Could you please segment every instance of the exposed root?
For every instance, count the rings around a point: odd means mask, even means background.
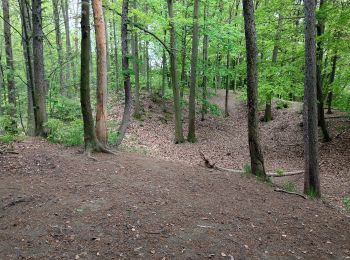
[[[298,170],[300,171],[296,171],[286,172],[282,174],[280,174],[273,172],[268,172],[266,175],[270,177],[281,177],[290,176],[302,174],[305,172],[302,170]]]
[[[290,192],[279,188],[275,188],[274,191],[279,192],[285,193],[298,196],[302,197],[303,199],[307,199],[307,196],[304,195],[299,193],[294,192]]]
[[[215,168],[215,164],[217,163],[211,163],[209,159],[208,160],[202,151],[198,152],[200,153],[201,157],[204,161],[206,167],[211,169]]]
[[[85,154],[87,157],[88,158],[94,161],[98,161],[96,158],[91,155],[91,150],[87,151],[86,150]]]
[[[116,153],[108,149],[102,145],[100,144],[96,150],[107,154],[117,155]]]

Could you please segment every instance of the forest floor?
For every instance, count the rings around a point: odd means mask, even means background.
[[[18,154],[9,153],[0,155],[0,259],[208,259],[266,259],[287,257],[291,259],[350,259],[350,219],[339,200],[349,194],[349,178],[350,144],[349,123],[341,119],[332,119],[331,134],[336,137],[331,143],[321,143],[321,176],[324,198],[320,200],[307,200],[297,196],[273,191],[275,187],[250,176],[218,171],[199,166],[202,162],[199,155],[200,150],[219,165],[232,168],[241,168],[249,162],[246,132],[245,107],[237,98],[230,98],[230,117],[224,119],[210,116],[203,122],[198,121],[197,144],[172,145],[173,134],[171,114],[162,112],[164,106],[145,99],[146,115],[143,121],[134,120],[122,150],[115,155],[96,154],[96,163],[83,155],[82,149],[50,144],[40,139],[28,139],[13,144],[13,148]],[[290,170],[302,169],[302,129],[299,125],[301,118],[296,104],[289,109],[274,111],[275,120],[269,123],[261,123],[262,137],[267,169],[272,170],[279,168]],[[222,91],[212,101],[222,106]],[[287,180],[300,184],[302,175]],[[285,181],[283,176],[277,183]]]

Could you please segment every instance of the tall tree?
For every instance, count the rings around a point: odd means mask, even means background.
[[[325,29],[325,25],[324,18],[322,14],[320,14],[317,20],[317,35],[318,37],[316,55],[317,55],[316,62],[317,60],[316,71],[316,82],[317,94],[318,116],[318,123],[321,128],[323,135],[325,141],[327,142],[331,140],[327,127],[325,119],[324,111],[324,107],[323,84],[322,72],[323,64],[323,60],[324,52],[322,44],[322,39],[321,38],[324,33]],[[324,0],[320,0],[319,10],[322,11],[325,2]]]
[[[199,0],[194,0],[193,22],[192,37],[192,46],[191,69],[191,81],[190,85],[189,106],[189,120],[188,137],[188,141],[193,143],[196,142],[195,128],[196,110],[195,112],[196,106],[196,98],[197,76],[197,69],[198,55],[199,27],[198,23],[199,7]]]
[[[207,20],[208,12],[207,2],[205,2],[204,9],[204,18],[203,47],[203,68],[202,89],[202,103],[201,116],[201,120],[204,121],[205,120],[205,116],[207,113],[207,87],[208,79],[207,75],[208,61],[208,54],[209,40],[206,24]]]
[[[131,112],[131,104],[132,100],[131,89],[130,73],[129,66],[129,58],[128,35],[128,26],[129,0],[123,0],[122,9],[121,35],[122,60],[122,71],[124,83],[125,100],[124,111],[122,121],[118,130],[118,138],[116,144],[117,147],[121,144],[126,132],[130,122]]]
[[[16,112],[16,95],[14,75],[14,63],[12,47],[11,25],[10,18],[9,4],[8,0],[2,0],[2,5],[4,20],[4,34],[5,46],[6,62],[7,88],[8,98],[8,102],[10,106],[8,109],[8,113],[11,118],[11,126],[9,130],[13,132],[17,131]]]
[[[170,56],[170,62],[171,78],[173,93],[174,102],[175,124],[175,143],[183,143],[184,139],[182,125],[182,112],[180,100],[180,94],[178,82],[177,67],[177,62],[176,39],[176,32],[174,20],[173,0],[167,0],[168,8],[168,14],[170,21],[170,47],[171,51]]]
[[[61,0],[61,7],[64,20],[66,47],[66,61],[67,59],[66,66],[66,82],[70,84],[71,76],[71,71],[73,75],[73,79],[75,79],[76,75],[74,60],[72,57],[71,42],[70,37],[70,33],[69,12],[69,7],[68,0]]]
[[[138,31],[137,33],[136,29],[132,36],[132,48],[133,62],[133,66],[135,78],[135,95],[134,112],[134,116],[139,116],[140,112],[140,97],[139,99],[140,93],[140,79],[139,58],[139,48]],[[133,5],[134,9],[137,9],[137,0],[133,0]],[[137,24],[137,16],[138,15],[134,14],[134,23]]]
[[[22,28],[22,39],[23,53],[25,62],[27,83],[27,134],[31,136],[34,135],[34,128],[35,124],[34,115],[34,90],[33,67],[33,61],[32,44],[30,36],[32,31],[30,19],[30,9],[26,0],[19,0],[20,13]]]
[[[58,56],[59,70],[60,94],[64,94],[66,90],[67,91],[65,84],[64,77],[64,63],[62,49],[62,41],[60,25],[59,8],[59,0],[52,0],[53,10],[53,15],[55,28],[56,40],[56,47]]]
[[[317,109],[316,72],[316,39],[315,27],[315,0],[305,0],[304,3],[305,25],[305,73],[304,96],[304,112],[303,116],[304,136],[304,152],[305,164],[304,187],[304,193],[308,194],[312,194],[317,197],[321,196],[319,176],[318,153]]]
[[[47,121],[46,102],[46,98],[47,84],[45,78],[44,62],[43,45],[42,13],[42,0],[32,0],[32,14],[33,36],[33,59],[34,67],[33,65],[34,85],[34,100],[35,108],[34,106],[35,124],[35,135],[44,137],[48,134],[44,126]]]
[[[252,174],[266,178],[266,175],[262,150],[260,145],[258,124],[257,111],[258,85],[257,56],[256,34],[254,14],[254,9],[253,0],[243,0],[243,9],[245,30],[246,44],[247,73],[247,85],[248,107],[248,136],[249,146],[251,161]]]
[[[97,58],[96,56],[97,66],[97,85],[96,120],[96,135],[98,140],[104,145],[106,145],[108,136],[107,133],[107,56],[105,28],[105,24],[104,17],[103,13],[102,0],[93,0],[92,5],[94,20],[96,44]]]

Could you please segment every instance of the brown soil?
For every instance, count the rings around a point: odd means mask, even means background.
[[[154,133],[147,130],[150,122],[158,120],[154,129],[160,139],[171,130],[171,122],[161,124],[156,111],[148,112],[149,118],[142,122],[134,122],[124,149],[133,142],[143,146],[143,150],[154,157],[161,154],[169,160],[153,158],[126,152],[119,152],[115,155],[96,154],[97,162],[88,159],[79,148],[70,148],[51,144],[39,139],[30,139],[14,144],[14,148],[19,154],[0,154],[0,259],[204,259],[208,258],[221,259],[338,259],[350,259],[350,219],[344,211],[339,211],[330,205],[328,197],[320,201],[306,200],[297,196],[276,192],[272,186],[258,181],[252,177],[210,170],[197,165],[200,161],[198,153],[200,149],[223,166],[240,167],[249,161],[245,142],[244,121],[236,113],[244,113],[244,106],[237,101],[231,106],[231,117],[225,120],[212,117],[199,124],[197,144],[172,145],[170,141],[163,141],[164,153],[160,148]],[[262,125],[265,154],[268,168],[283,167],[287,169],[302,168],[301,138],[297,137],[302,130],[287,118],[295,114],[295,121],[300,121],[299,114],[285,111],[275,111],[275,121]],[[347,166],[349,159],[349,136],[347,132],[329,144],[321,144],[322,185],[325,195],[339,199],[342,193],[349,194],[349,172]],[[135,138],[135,126],[141,124],[152,145]],[[290,127],[284,128],[284,118],[288,121]],[[269,131],[276,131],[272,140]]]

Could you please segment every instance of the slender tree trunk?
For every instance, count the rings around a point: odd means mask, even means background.
[[[256,33],[254,14],[253,0],[243,0],[243,9],[245,29],[246,42],[247,64],[247,85],[248,107],[248,134],[249,146],[251,161],[251,168],[254,175],[260,176],[266,179],[266,175],[262,150],[260,145],[258,124],[257,111],[258,85],[257,58]]]
[[[104,17],[103,13],[102,0],[92,0],[92,6],[94,18],[95,33],[96,39],[97,59],[97,91],[96,114],[96,136],[100,143],[106,146],[108,137],[107,124],[107,56],[105,28],[105,24]]]
[[[114,75],[115,73],[116,91],[117,93],[119,90],[119,66],[118,51],[118,47],[117,36],[116,23],[115,19],[113,19],[112,28],[113,26],[113,32],[114,50],[114,54],[115,70]],[[112,17],[115,18],[114,16],[114,12]]]
[[[323,85],[322,73],[323,61],[323,55],[324,51],[323,50],[322,42],[320,39],[317,43],[317,56],[316,60],[317,64],[316,69],[316,79],[317,95],[318,103],[317,101],[318,109],[318,123],[321,128],[323,136],[325,141],[328,142],[331,140],[330,136],[328,132],[324,114],[324,108]],[[319,18],[317,24],[317,36],[320,37],[324,34],[325,26],[323,18]],[[324,0],[320,0],[320,11],[324,5]]]
[[[317,102],[316,83],[316,55],[315,10],[315,0],[304,0],[305,26],[305,71],[304,116],[304,143],[305,147],[304,151],[305,163],[304,188],[304,193],[313,195],[317,197],[321,196],[319,176],[318,151],[318,142],[317,119],[317,107],[316,100]]]
[[[208,51],[209,39],[208,34],[206,31],[206,23],[208,14],[208,10],[207,3],[205,3],[204,10],[204,27],[203,46],[203,68],[202,97],[202,102],[201,117],[201,121],[205,121],[205,116],[207,113],[207,87],[208,79],[207,75],[208,59]]]
[[[275,37],[275,42],[273,50],[272,59],[272,65],[275,66],[277,62],[278,53],[279,49],[279,42],[281,37],[282,25],[283,17],[279,13],[278,18],[278,22],[277,29]],[[268,122],[272,120],[272,93],[269,93],[267,96],[266,104],[265,108],[264,121],[267,122]]]
[[[52,0],[53,10],[53,15],[55,28],[56,40],[56,45],[58,57],[59,69],[60,90],[60,94],[64,95],[67,90],[67,86],[65,85],[64,74],[64,70],[63,72],[64,67],[64,63],[62,49],[62,41],[60,25],[59,10],[59,0]],[[62,5],[63,7],[63,2]]]
[[[195,112],[196,106],[196,99],[197,77],[197,71],[198,53],[199,27],[198,23],[199,5],[199,0],[194,0],[193,24],[192,41],[192,46],[191,69],[191,80],[189,100],[189,120],[188,137],[188,141],[193,143],[196,142],[195,128],[196,110]]]
[[[147,91],[151,91],[151,70],[149,52],[149,41],[146,41],[145,48],[145,54],[146,70],[146,87]]]
[[[64,19],[65,30],[66,40],[66,60],[70,62],[66,62],[66,85],[70,85],[71,75],[71,69],[73,73],[73,77],[74,79],[75,67],[74,62],[72,58],[71,44],[70,39],[70,30],[68,6],[68,0],[61,0],[61,6],[62,12]],[[59,1],[57,0],[52,0],[55,1]]]
[[[168,81],[168,77],[167,60],[166,51],[163,47],[162,64],[162,77],[161,94],[160,92],[161,97],[164,97],[165,93],[166,82]],[[166,42],[166,30],[164,30],[164,42]]]
[[[35,136],[41,136],[46,137],[47,133],[44,126],[47,121],[46,102],[46,96],[47,84],[45,78],[44,62],[43,45],[42,15],[42,11],[41,0],[32,0],[32,13],[33,35],[33,59],[34,67],[33,65],[34,85],[34,100],[35,108],[34,106],[35,124]]]
[[[25,0],[19,0],[20,12],[22,27],[22,34],[23,40],[22,38],[23,51],[26,69],[27,89],[27,134],[31,136],[34,135],[35,120],[34,119],[34,95],[33,64],[32,46],[31,42],[30,37],[31,28],[29,8]]]
[[[16,93],[14,77],[14,64],[12,46],[11,28],[10,23],[11,25],[10,19],[9,4],[8,0],[2,0],[2,4],[4,21],[4,31],[5,49],[6,57],[7,79],[7,83],[8,103],[11,105],[8,109],[8,113],[11,118],[11,125],[9,129],[10,132],[17,132],[16,111]]]
[[[139,32],[135,31],[132,36],[132,48],[133,62],[133,66],[135,78],[135,95],[134,112],[134,116],[137,117],[140,115],[140,79],[139,58],[139,48],[138,33]],[[137,7],[137,0],[133,0],[133,8],[136,9]],[[137,24],[137,18],[135,14],[134,19],[134,23]]]
[[[129,68],[129,59],[128,36],[128,20],[129,4],[128,0],[123,0],[122,12],[121,35],[122,60],[122,67],[124,83],[125,99],[125,104],[123,116],[121,124],[118,131],[118,138],[116,146],[120,145],[124,137],[130,122],[131,112],[131,104],[132,100],[131,89],[130,73]]]
[[[180,100],[180,94],[178,82],[177,68],[177,64],[176,37],[176,33],[174,19],[173,0],[167,0],[168,8],[168,13],[170,21],[170,46],[171,52],[170,57],[170,61],[171,79],[173,87],[174,106],[175,120],[175,143],[183,143],[184,139],[182,125],[182,110]]]
[[[335,79],[336,70],[337,58],[337,52],[332,58],[332,69],[329,82],[330,88],[332,88],[332,85]],[[332,106],[333,92],[331,89],[328,94],[327,103],[328,107],[327,112],[327,114],[332,114]]]
[[[227,54],[226,67],[227,71],[225,89],[225,105],[224,116],[227,117],[229,116],[228,110],[228,106],[229,90],[229,75],[230,59],[230,53],[228,50]]]

